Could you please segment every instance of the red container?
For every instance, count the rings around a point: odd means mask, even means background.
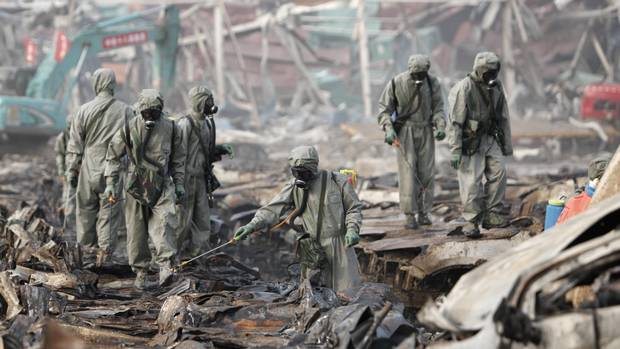
[[[588,85],[585,89],[581,101],[581,114],[583,119],[590,120],[610,121],[620,119],[620,84],[605,83]]]

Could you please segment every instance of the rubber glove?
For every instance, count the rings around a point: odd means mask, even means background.
[[[435,139],[438,141],[442,141],[446,136],[445,130],[443,129],[437,129],[435,132]]]
[[[184,199],[185,195],[185,190],[184,186],[180,184],[176,184],[175,187],[175,192],[177,200],[177,203],[182,201]]]
[[[253,226],[250,224],[243,226],[238,229],[233,238],[236,241],[244,240],[248,238],[246,237],[255,230]]]
[[[116,202],[116,197],[114,187],[115,186],[111,184],[107,184],[105,188],[104,193],[105,198],[112,204],[115,202]]]
[[[229,144],[223,144],[222,147],[226,152],[230,159],[233,159],[235,155],[234,152],[234,148]]]
[[[358,233],[355,229],[348,229],[345,238],[346,247],[351,247],[359,243],[360,239],[360,237]]]
[[[67,179],[71,187],[75,188],[77,187],[79,174],[77,171],[72,171],[68,173]]]
[[[388,145],[392,145],[395,139],[397,139],[397,135],[393,128],[390,128],[386,130],[385,135],[385,141]]]
[[[462,154],[452,154],[451,162],[451,166],[456,170],[458,170],[460,166],[462,156],[460,155]]]

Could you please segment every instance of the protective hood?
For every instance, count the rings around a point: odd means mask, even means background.
[[[411,74],[423,72],[428,72],[431,65],[429,57],[425,55],[421,55],[413,55],[409,57],[408,64],[408,70]]]
[[[482,81],[483,74],[491,70],[496,70],[500,69],[500,62],[499,58],[495,53],[491,52],[481,52],[476,55],[474,62],[472,77],[478,81]]]
[[[611,161],[612,155],[608,153],[601,155],[591,161],[588,168],[588,178],[591,180],[602,177],[610,161]]]
[[[97,96],[102,92],[107,92],[113,96],[116,83],[115,75],[113,71],[108,68],[100,68],[95,71],[92,76],[92,82],[94,91]]]
[[[425,55],[413,55],[409,58],[409,62],[407,63],[410,75],[411,74],[428,72],[429,69],[431,69],[431,60]]]
[[[289,165],[292,167],[302,167],[313,172],[314,174],[318,173],[319,156],[317,151],[314,147],[310,146],[299,146],[292,150],[289,156]]]
[[[152,89],[143,89],[138,97],[138,101],[134,105],[134,109],[137,113],[141,113],[143,110],[152,109],[156,109],[163,110],[163,98],[158,90]]]
[[[189,95],[191,100],[192,105],[192,109],[195,113],[202,114],[205,109],[205,104],[209,98],[213,98],[213,94],[211,90],[204,86],[196,86],[189,91]]]

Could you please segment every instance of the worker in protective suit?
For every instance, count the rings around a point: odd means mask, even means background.
[[[175,204],[177,200],[182,200],[185,194],[184,185],[185,168],[184,163],[186,156],[180,132],[174,122],[163,117],[163,99],[157,90],[145,89],[140,94],[137,102],[134,107],[136,116],[132,119],[126,118],[123,127],[114,135],[107,152],[105,173],[106,181],[105,195],[112,201],[118,201],[119,183],[119,172],[121,165],[121,158],[126,155],[129,159],[129,168],[125,186],[126,196],[125,211],[127,226],[127,250],[129,263],[136,275],[135,288],[146,289],[146,277],[151,258],[148,241],[149,236],[156,250],[155,260],[159,266],[159,283],[162,287],[172,282],[174,277],[172,267],[177,251],[174,232],[177,226]]]
[[[56,162],[58,177],[63,187],[62,196],[61,200],[62,204],[60,208],[63,217],[63,224],[65,231],[65,235],[69,231],[74,232],[75,228],[75,208],[76,188],[70,185],[69,184],[66,179],[66,154],[69,137],[71,123],[68,119],[68,126],[56,137],[54,147],[56,158]]]
[[[76,200],[76,221],[77,239],[80,244],[89,247],[99,247],[97,262],[101,264],[108,260],[114,250],[118,232],[123,221],[120,216],[122,212],[121,205],[117,203],[110,203],[104,195],[105,185],[104,175],[106,152],[113,135],[120,129],[126,116],[132,115],[131,108],[124,103],[113,98],[116,82],[114,73],[111,69],[103,68],[95,71],[92,77],[93,86],[96,97],[91,101],[81,106],[73,118],[67,150],[68,155],[67,179],[71,186],[77,189]]]
[[[452,156],[450,165],[457,170],[464,218],[467,222],[463,228],[464,234],[470,237],[480,237],[479,225],[482,223],[483,228],[503,227],[508,224],[507,219],[500,214],[506,188],[506,172],[505,157],[513,154],[508,106],[502,85],[498,77],[500,70],[500,62],[498,56],[491,52],[481,52],[476,55],[472,72],[452,88],[449,95],[450,114],[449,143]]]
[[[406,228],[415,229],[420,225],[431,225],[429,214],[432,207],[434,191],[435,157],[435,140],[442,141],[446,135],[445,130],[446,126],[441,88],[438,79],[428,73],[431,65],[429,58],[424,55],[414,55],[409,58],[407,71],[396,76],[386,86],[379,100],[379,110],[378,121],[385,133],[385,142],[398,147],[398,159],[400,207],[406,216]]]
[[[258,210],[251,222],[238,230],[235,234],[234,240],[245,239],[250,233],[267,228],[277,223],[281,215],[289,208],[295,208],[293,216],[299,216],[303,221],[303,233],[298,237],[302,272],[302,279],[315,279],[322,285],[341,291],[358,286],[360,282],[359,266],[352,246],[359,242],[359,232],[362,221],[361,203],[349,182],[347,176],[319,169],[319,157],[315,147],[302,146],[293,149],[289,157],[289,163],[294,179],[288,182],[280,192],[270,203]]]
[[[177,247],[180,253],[187,242],[191,246],[190,255],[195,255],[200,251],[209,248],[210,228],[210,210],[213,206],[212,192],[220,185],[213,173],[213,162],[221,160],[222,156],[226,154],[233,158],[233,150],[230,145],[215,145],[216,131],[213,117],[219,109],[215,104],[212,92],[206,86],[198,86],[190,89],[189,94],[192,105],[192,110],[178,121],[178,124],[186,151],[185,166],[185,196],[181,203],[181,209],[180,220],[176,235],[177,241]]]

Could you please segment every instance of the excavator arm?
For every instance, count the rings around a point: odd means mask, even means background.
[[[164,93],[173,86],[176,66],[177,42],[180,30],[179,12],[176,6],[165,6],[99,22],[94,25],[84,28],[75,35],[69,38],[70,45],[64,56],[60,60],[53,51],[42,61],[27,88],[25,97],[0,96],[0,137],[7,138],[14,136],[33,136],[38,137],[56,134],[65,127],[69,99],[78,79],[85,59],[105,51],[127,46],[135,46],[153,42],[155,47],[153,54],[153,86]],[[156,21],[148,20],[144,17],[163,10],[163,15]]]

